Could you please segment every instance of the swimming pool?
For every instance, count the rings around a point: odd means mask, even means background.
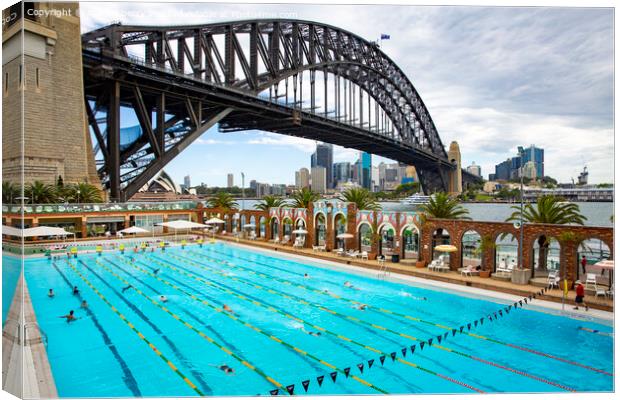
[[[483,300],[320,266],[312,261],[294,259],[221,243],[168,249],[164,253],[81,255],[76,259],[33,259],[26,261],[25,275],[39,325],[48,336],[48,356],[60,397],[240,395],[267,395],[279,386],[279,394],[288,394],[287,388],[297,394],[356,394],[613,391],[613,339],[611,326],[527,309],[513,309],[496,319],[486,319],[468,332],[466,325],[510,304]],[[73,308],[80,319],[70,324],[60,317]],[[234,369],[233,375],[220,370],[221,365]],[[48,299],[48,288],[53,288],[57,296]],[[88,301],[88,309],[80,309],[81,300]],[[78,295],[71,294],[74,284],[81,290]],[[224,304],[231,308],[234,314],[222,310]],[[360,304],[368,304],[368,309],[360,310]],[[355,287],[344,287],[346,280]],[[161,303],[161,294],[169,300]]]

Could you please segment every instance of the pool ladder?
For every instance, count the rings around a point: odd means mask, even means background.
[[[380,260],[379,263],[380,269],[378,275],[379,278],[381,278],[385,279],[390,273],[389,269],[385,262],[385,260]]]

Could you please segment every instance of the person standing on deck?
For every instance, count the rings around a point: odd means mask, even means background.
[[[583,307],[584,305],[586,312],[589,309],[587,305],[584,300],[585,294],[585,289],[583,285],[580,280],[575,281],[576,286],[575,289],[576,293],[575,304],[574,310],[579,310],[579,304],[583,304]]]

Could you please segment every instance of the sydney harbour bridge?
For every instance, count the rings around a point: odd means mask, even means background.
[[[206,131],[217,124],[221,133],[255,129],[326,142],[375,154],[415,167],[425,192],[448,191],[457,166],[448,156],[432,119],[422,99],[406,75],[376,44],[337,27],[309,21],[272,19],[228,22],[191,26],[137,26],[113,24],[82,35],[82,46],[86,110],[90,127],[95,139],[94,148],[98,172],[112,199],[124,201],[135,193],[169,162]],[[131,117],[138,121],[140,127],[131,135],[123,134],[122,119]],[[462,170],[463,182],[472,182],[480,179]]]

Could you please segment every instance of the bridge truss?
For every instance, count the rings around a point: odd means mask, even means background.
[[[127,200],[164,166],[207,130],[218,123],[219,131],[228,132],[254,129],[327,142],[383,156],[415,167],[426,192],[448,189],[448,173],[454,170],[428,111],[418,93],[404,73],[375,44],[336,27],[307,21],[287,20],[251,20],[195,26],[134,26],[115,24],[82,35],[86,104],[100,175],[114,200]],[[140,125],[139,134],[126,138],[122,133],[122,120],[131,114]]]

